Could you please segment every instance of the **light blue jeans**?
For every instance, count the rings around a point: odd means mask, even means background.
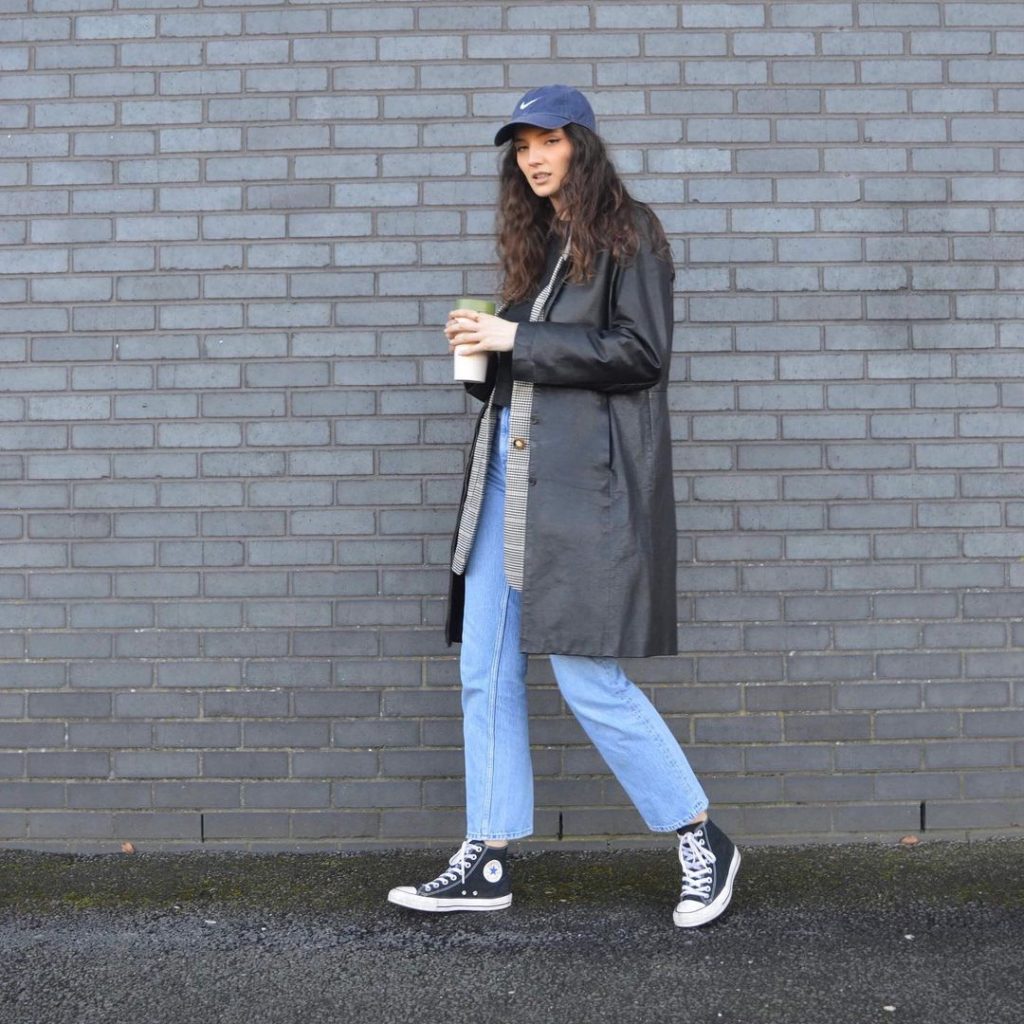
[[[527,655],[520,651],[520,592],[509,586],[504,570],[503,538],[505,475],[509,436],[507,407],[496,407],[499,413],[487,474],[483,505],[465,575],[465,607],[460,662],[466,775],[467,839],[513,839],[533,833],[533,775],[529,741],[526,687]],[[671,831],[699,816],[709,803],[678,742],[649,700],[612,658],[551,654],[550,659],[561,694],[651,830]]]

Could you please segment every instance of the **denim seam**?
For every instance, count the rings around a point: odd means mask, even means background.
[[[484,821],[489,824],[493,813],[493,799],[497,694],[501,655],[507,622],[509,589],[505,587],[501,602],[499,620],[488,678],[488,743],[486,776],[484,790],[486,797],[484,804]],[[486,834],[483,838],[499,838]]]

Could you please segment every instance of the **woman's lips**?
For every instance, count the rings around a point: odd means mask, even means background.
[[[533,175],[533,181],[536,183],[542,183],[550,178],[550,173],[541,173]]]

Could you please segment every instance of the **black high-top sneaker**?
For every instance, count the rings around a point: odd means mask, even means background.
[[[682,887],[679,901],[673,913],[674,925],[682,927],[696,927],[714,920],[725,910],[731,899],[734,879],[740,864],[740,853],[733,843],[709,818],[702,822],[685,826],[677,830],[679,837],[679,858],[682,868]]]
[[[387,898],[390,902],[412,909],[433,912],[441,912],[462,910],[479,911],[503,909],[511,905],[512,897],[506,861],[507,847],[487,847],[483,840],[466,840],[449,861],[449,867],[433,880],[416,886],[399,886],[391,889]]]

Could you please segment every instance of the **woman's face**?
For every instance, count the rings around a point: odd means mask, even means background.
[[[557,211],[562,210],[562,199],[560,192],[571,162],[573,149],[571,141],[562,129],[547,129],[521,124],[515,129],[514,144],[518,165],[536,195],[549,198]]]

